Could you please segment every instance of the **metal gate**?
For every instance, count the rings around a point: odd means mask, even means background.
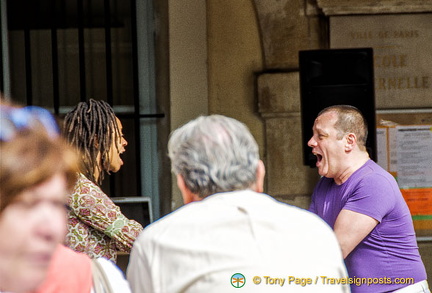
[[[158,110],[155,97],[154,72],[153,13],[151,1],[119,0],[76,0],[72,1],[56,0],[2,0],[2,25],[7,18],[7,48],[3,44],[2,51],[1,90],[14,101],[27,105],[37,105],[49,109],[60,117],[72,109],[77,103],[91,98],[104,100],[112,105],[118,117],[122,120],[125,136],[129,143],[124,157],[125,165],[119,172],[108,177],[101,188],[111,197],[127,197],[116,201],[123,203],[145,202],[152,204],[147,211],[149,216],[159,217],[158,172],[159,166],[157,150],[157,129],[165,115]],[[135,213],[144,212],[140,207]]]

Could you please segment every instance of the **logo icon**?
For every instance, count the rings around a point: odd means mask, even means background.
[[[244,275],[240,273],[235,273],[237,274],[232,275],[231,280],[231,285],[236,288],[240,288],[244,286],[246,282],[245,276]]]

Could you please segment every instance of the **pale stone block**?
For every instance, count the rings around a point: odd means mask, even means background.
[[[294,68],[298,68],[298,60],[297,51],[311,48],[318,48],[326,44],[325,36],[321,34],[319,17],[305,15],[305,5],[304,0],[254,0],[261,34],[263,51],[265,64],[266,69]],[[306,9],[313,14],[312,9]]]
[[[376,109],[391,109],[428,108],[432,107],[432,59],[430,55],[432,48],[432,14],[403,14],[397,15],[346,16],[330,18],[330,40],[331,48],[353,48],[372,47],[374,51],[374,65]]]
[[[266,159],[267,165],[267,179],[268,193],[274,196],[287,198],[293,195],[310,195],[319,177],[316,169],[303,165],[303,160],[301,138],[301,123],[300,114],[298,113],[287,117],[273,118],[269,118],[265,119],[266,133],[267,155]]]
[[[299,73],[297,72],[284,73],[263,74],[258,77],[258,89],[259,111],[264,119],[265,124],[266,157],[266,163],[267,175],[266,184],[268,193],[274,196],[288,200],[300,196],[310,196],[319,176],[315,170],[303,164],[303,153],[301,125],[300,106]]]
[[[261,74],[258,78],[258,108],[260,113],[267,114],[294,112],[300,112],[300,101],[299,76],[298,72],[293,72],[291,73]]]

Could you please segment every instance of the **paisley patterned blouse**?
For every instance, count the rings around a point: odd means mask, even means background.
[[[93,258],[100,257],[104,257],[111,260],[116,261],[118,251],[126,252],[130,252],[134,241],[143,228],[137,221],[127,219],[121,212],[120,209],[98,186],[81,174],[80,173],[72,194],[68,197],[68,204],[70,208],[68,219],[68,233],[66,237],[66,245],[76,251],[85,253]]]

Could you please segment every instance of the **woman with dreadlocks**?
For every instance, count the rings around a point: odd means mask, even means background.
[[[100,185],[104,177],[104,173],[117,172],[124,163],[120,157],[125,150],[127,143],[122,133],[122,125],[120,121],[115,115],[111,106],[104,101],[98,101],[91,99],[87,102],[81,102],[70,112],[65,116],[64,125],[64,133],[66,138],[80,153],[82,160],[79,176],[68,202],[70,208],[68,224],[68,233],[66,239],[66,245],[77,251],[85,253],[93,258],[102,256],[112,260],[116,261],[118,251],[129,252],[136,238],[143,228],[137,221],[127,219],[109,197],[101,190]]]

